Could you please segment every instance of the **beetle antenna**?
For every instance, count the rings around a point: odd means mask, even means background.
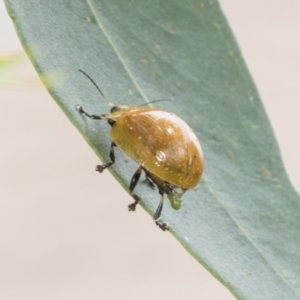
[[[172,99],[157,99],[159,100],[154,100],[147,103],[145,103],[141,105],[137,106],[140,107],[144,106],[154,103],[164,101],[172,101]]]
[[[80,69],[77,69],[82,73],[92,82],[99,92],[104,99],[110,107],[113,107],[113,104],[109,101],[108,100],[98,86],[92,78],[86,73]]]

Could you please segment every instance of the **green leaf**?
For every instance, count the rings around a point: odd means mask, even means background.
[[[85,118],[74,109],[78,102],[89,112],[98,114],[108,112],[109,108],[89,81],[77,69],[84,69],[98,84],[104,93],[114,104],[137,105],[157,99],[172,98],[173,102],[160,102],[159,106],[180,116],[193,128],[202,144],[206,161],[204,177],[198,189],[185,193],[183,206],[180,211],[173,211],[167,203],[163,212],[163,220],[169,223],[171,232],[194,257],[208,269],[240,299],[300,299],[300,205],[299,196],[290,184],[284,169],[275,139],[258,94],[227,23],[216,0],[159,1],[89,0],[84,1],[6,0],[6,4],[25,49],[53,97],[103,161],[107,161],[110,141],[106,124]],[[117,163],[110,169],[127,191],[130,179],[137,166],[117,150]],[[143,197],[143,207],[153,215],[160,197],[146,185],[141,183],[136,192]]]

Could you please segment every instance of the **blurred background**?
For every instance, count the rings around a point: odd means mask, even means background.
[[[11,21],[7,15],[4,5],[0,0],[0,107],[1,111],[0,126],[1,137],[0,158],[0,299],[19,300],[34,299],[131,299],[155,300],[166,299],[179,300],[184,299],[225,300],[236,299],[222,285],[194,260],[172,236],[157,229],[148,214],[139,207],[135,214],[127,212],[127,206],[132,200],[108,172],[104,172],[101,176],[93,170],[99,160],[43,87],[22,50]],[[244,57],[260,93],[277,137],[287,171],[296,189],[300,191],[300,120],[299,116],[300,100],[300,37],[300,2],[296,0],[276,1],[252,1],[222,0],[221,4],[242,50]],[[16,66],[5,69],[1,60],[6,55],[15,55],[13,61],[19,62]]]

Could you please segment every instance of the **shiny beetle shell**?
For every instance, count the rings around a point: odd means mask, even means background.
[[[117,146],[127,155],[150,173],[162,180],[185,190],[195,188],[199,183],[203,169],[203,158],[202,151],[196,136],[192,130],[184,121],[174,114],[154,108],[120,108],[106,117],[117,121],[111,130],[110,135]]]

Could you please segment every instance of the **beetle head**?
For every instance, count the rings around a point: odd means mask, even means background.
[[[111,109],[110,115],[109,113],[107,116],[107,118],[111,119],[116,120],[121,117],[122,117],[126,114],[130,114],[140,110],[142,109],[138,107],[131,107],[123,105],[118,105],[120,106],[113,106]]]

